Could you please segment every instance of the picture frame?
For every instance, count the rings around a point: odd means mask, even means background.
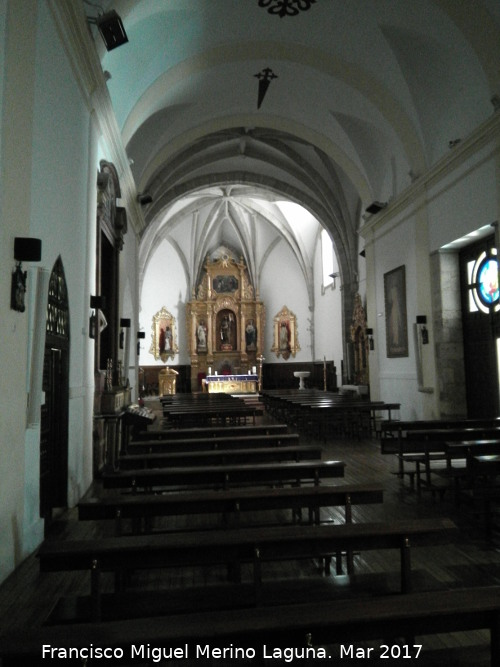
[[[408,348],[407,313],[406,298],[406,289],[405,266],[402,265],[384,274],[384,290],[386,333],[386,350],[388,358],[409,357]]]
[[[152,325],[152,340],[150,352],[154,356],[155,360],[161,359],[165,363],[169,358],[173,358],[178,353],[176,324],[174,316],[163,307],[153,316]]]

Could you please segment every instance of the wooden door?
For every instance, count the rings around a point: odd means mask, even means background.
[[[69,342],[69,322],[66,284],[61,260],[59,259],[54,267],[49,284],[43,379],[43,390],[45,394],[45,400],[41,410],[40,463],[40,515],[50,522],[53,508],[67,507],[68,457]]]
[[[500,318],[498,294],[498,273],[494,237],[490,237],[464,249],[460,254],[460,264],[464,355],[467,407],[469,418],[495,417],[499,415],[499,376],[497,352],[497,341],[500,336]],[[487,281],[482,280],[489,266],[492,279]]]

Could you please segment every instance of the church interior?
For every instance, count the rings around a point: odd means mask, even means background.
[[[74,659],[74,664],[127,664],[318,664],[358,658],[445,665],[495,665],[500,659],[500,547],[496,522],[500,492],[500,294],[498,284],[500,181],[500,4],[495,0],[144,0],[7,0],[0,4],[0,251],[2,332],[0,390],[0,660],[1,666]]]

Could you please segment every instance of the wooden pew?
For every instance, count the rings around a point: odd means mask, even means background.
[[[343,506],[346,524],[352,522],[352,505],[383,503],[383,488],[375,484],[355,484],[334,486],[329,485],[275,488],[238,488],[221,491],[185,492],[156,495],[131,495],[107,496],[79,501],[78,507],[79,520],[116,520],[116,534],[122,534],[122,520],[150,520],[156,517],[167,517],[183,515],[220,514],[223,525],[238,525],[242,513],[268,511],[291,510],[293,523],[300,519],[303,509],[308,509],[308,522],[320,524],[320,508],[324,507]]]
[[[456,525],[448,519],[423,519],[383,523],[328,525],[279,526],[225,530],[199,531],[192,533],[170,533],[166,535],[143,535],[85,540],[45,541],[37,553],[41,572],[88,570],[90,574],[94,616],[95,620],[100,620],[101,576],[102,572],[112,572],[119,575],[136,570],[187,566],[230,565],[248,563],[253,566],[253,584],[257,603],[261,600],[262,565],[269,562],[309,559],[326,559],[326,573],[329,573],[329,556],[340,551],[395,549],[400,551],[401,573],[401,591],[406,593],[411,591],[411,546],[431,545],[449,542],[456,532]],[[122,575],[116,581],[123,581]]]
[[[238,447],[231,449],[216,449],[205,451],[145,452],[123,455],[117,459],[117,468],[121,470],[137,469],[142,467],[146,469],[179,466],[245,464],[286,461],[296,461],[321,459],[323,447],[315,445],[297,445],[277,447],[256,447],[252,448]]]
[[[156,517],[165,517],[207,514],[220,515],[214,527],[239,527],[242,514],[259,512],[259,519],[243,525],[255,527],[261,519],[261,513],[291,510],[291,523],[302,522],[302,509],[308,510],[308,523],[320,524],[320,508],[343,506],[345,522],[351,524],[353,506],[383,502],[383,489],[377,484],[359,484],[355,485],[254,489],[234,489],[214,492],[172,493],[161,495],[145,495],[92,498],[79,502],[78,509],[80,520],[115,520],[117,536],[123,534],[123,522],[130,519],[133,533],[154,532],[152,522]],[[223,584],[169,591],[167,597],[163,592],[140,591],[113,593],[101,596],[103,620],[151,615],[155,613],[171,613],[204,608],[214,609],[247,606],[255,603],[255,593],[250,585],[240,585],[236,588]],[[296,595],[306,595],[308,600],[332,595],[331,584],[322,587],[316,580],[286,580],[266,587],[265,594],[272,594],[274,599],[279,595],[286,599],[296,599]],[[82,622],[91,618],[92,600],[90,596],[65,596],[58,601],[49,617],[49,622]],[[337,574],[342,574],[342,553],[337,553],[336,558]],[[353,573],[352,553],[347,553],[347,572]],[[283,517],[279,517],[279,525],[284,525]]]
[[[489,418],[478,418],[474,419],[462,418],[456,418],[448,419],[444,418],[425,420],[381,420],[379,427],[380,437],[385,438],[392,439],[404,437],[408,431],[417,430],[444,429],[466,428],[489,427],[500,426],[500,418],[495,417]]]
[[[197,427],[202,426],[228,424],[245,424],[249,418],[254,425],[256,418],[256,408],[250,405],[234,406],[229,405],[225,406],[220,405],[195,408],[190,408],[176,407],[171,410],[165,415],[174,428],[185,428],[189,426]]]
[[[295,426],[300,430],[307,430],[322,438],[332,433],[338,436],[357,437],[364,435],[370,436],[375,429],[375,424],[378,413],[385,411],[390,418],[392,411],[400,409],[400,403],[387,403],[380,401],[371,401],[361,398],[355,398],[331,392],[323,392],[316,390],[304,391],[276,390],[271,392],[262,392],[262,397],[267,410],[277,418]]]
[[[323,480],[332,478],[343,477],[345,465],[342,461],[301,461],[299,462],[288,462],[239,465],[196,466],[162,469],[120,471],[102,474],[102,481],[105,489],[117,488],[142,489],[171,487],[191,486],[223,488],[244,484],[255,486],[265,484],[301,484],[311,482],[317,485]]]
[[[419,638],[428,635],[485,629],[489,631],[491,666],[496,667],[500,662],[500,587],[479,587],[454,590],[419,592],[398,597],[396,604],[393,595],[358,600],[326,601],[242,609],[236,614],[231,610],[203,612],[118,621],[100,624],[90,623],[26,629],[0,637],[0,655],[3,667],[17,667],[24,663],[36,667],[48,662],[42,653],[42,646],[86,651],[89,647],[122,653],[125,663],[131,659],[132,647],[153,647],[172,651],[172,656],[181,660],[220,660],[223,650],[229,648],[242,651],[233,661],[245,658],[261,664],[266,657],[284,658],[300,656],[297,660],[305,664],[360,657],[346,652],[358,642],[377,639],[388,647],[385,657],[392,658],[391,650],[398,648],[397,638],[404,637],[405,643],[396,657],[417,660],[419,656],[425,659],[425,643]],[[362,658],[378,657],[367,649]]]
[[[247,435],[239,437],[231,436],[226,437],[221,435],[210,438],[198,437],[171,439],[166,440],[158,439],[131,441],[127,448],[127,453],[135,454],[147,451],[152,453],[167,452],[207,451],[221,449],[235,449],[255,447],[261,448],[265,447],[272,448],[283,446],[299,446],[300,438],[298,433],[267,434]]]
[[[193,394],[177,394],[166,397],[162,397],[161,402],[164,416],[173,427],[181,428],[185,426],[207,426],[211,424],[219,425],[228,424],[245,424],[249,416],[255,425],[256,407],[247,404],[241,398],[223,394],[208,395],[205,399],[203,395]]]
[[[454,482],[455,490],[455,494],[458,495],[461,489],[474,487],[478,485],[473,464],[472,458],[476,456],[496,454],[500,454],[500,439],[474,439],[476,440],[456,441],[449,441],[445,442],[445,448],[446,462],[444,468],[430,468],[430,472],[437,475],[442,476]]]
[[[494,511],[500,502],[500,444],[478,445],[469,448],[466,461],[467,487],[457,488],[457,495],[459,502],[465,501],[471,506],[474,513],[481,521],[486,537],[490,537],[492,531]]]
[[[471,427],[448,429],[415,430],[407,434],[406,443],[410,449],[416,442],[422,454],[407,455],[405,460],[409,462],[413,460],[417,475],[417,489],[426,488],[434,492],[438,492],[442,495],[450,486],[450,480],[454,485],[456,481],[456,473],[454,478],[449,474],[446,480],[441,473],[439,481],[432,477],[433,467],[438,472],[445,470],[451,473],[448,463],[448,457],[446,449],[446,442],[461,441],[465,439],[488,439],[500,436],[500,426]]]
[[[410,477],[411,486],[415,486],[415,478],[417,478],[416,488],[418,492],[423,487],[434,489],[430,479],[432,462],[442,462],[446,460],[445,443],[449,441],[459,441],[471,439],[491,439],[500,436],[500,426],[485,425],[467,426],[451,428],[443,428],[438,420],[432,422],[432,428],[410,428],[406,431],[401,431],[397,438],[381,438],[381,454],[395,454],[398,460],[398,469],[396,474],[403,479],[406,475]],[[435,490],[444,491],[445,487],[438,485]],[[409,470],[405,467],[405,463],[410,463],[413,467]],[[421,466],[424,471],[424,477],[421,473]]]
[[[231,437],[236,438],[255,435],[266,435],[283,434],[288,432],[288,424],[249,424],[238,426],[233,426],[229,425],[221,426],[196,427],[183,429],[151,429],[144,431],[139,431],[134,439],[137,441],[158,439],[159,440],[198,438],[199,439],[208,439],[214,437]]]

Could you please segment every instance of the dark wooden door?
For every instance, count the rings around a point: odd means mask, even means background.
[[[45,394],[45,400],[41,410],[40,457],[40,515],[50,522],[53,508],[67,507],[68,461],[68,412],[69,390],[69,321],[67,291],[62,262],[58,259],[52,272],[49,284],[43,378],[43,390]]]
[[[480,283],[481,269],[490,258],[496,263],[496,256],[494,248],[494,238],[490,237],[464,249],[460,254],[463,335],[466,391],[468,414],[470,418],[499,416],[499,377],[497,353],[497,341],[500,336],[500,314],[498,310],[498,297],[490,303],[481,296]]]
[[[40,500],[41,516],[50,519],[53,507],[67,507],[67,442],[68,438],[67,427],[67,384],[66,380],[67,370],[67,350],[47,346],[45,353],[44,365],[43,389],[45,393],[45,403],[42,407],[41,424],[40,463]]]

